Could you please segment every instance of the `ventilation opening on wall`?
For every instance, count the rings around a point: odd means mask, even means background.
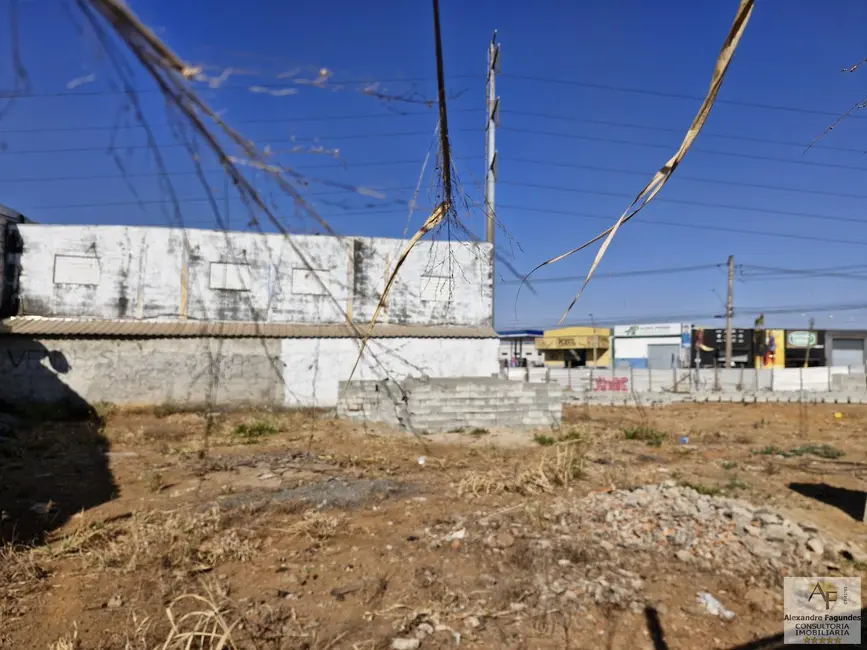
[[[90,256],[62,255],[55,255],[53,280],[54,284],[91,286],[100,284],[100,266],[98,257]]]
[[[209,288],[217,290],[240,291],[249,291],[252,284],[251,271],[249,265],[245,264],[221,263],[210,263],[210,271]]]
[[[292,293],[303,295],[328,295],[327,287],[330,283],[330,271],[321,269],[293,268],[292,275]]]

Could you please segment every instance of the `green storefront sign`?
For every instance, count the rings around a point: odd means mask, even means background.
[[[787,346],[800,348],[813,347],[817,346],[817,337],[816,332],[810,331],[794,331],[787,334]]]

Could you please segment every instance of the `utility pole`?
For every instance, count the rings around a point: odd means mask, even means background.
[[[728,261],[728,291],[727,298],[726,321],[725,358],[726,368],[730,368],[732,363],[732,341],[733,333],[732,329],[733,323],[733,298],[734,276],[734,256],[729,256]]]
[[[486,242],[494,244],[495,228],[495,187],[497,167],[497,155],[495,141],[496,127],[499,123],[499,99],[496,95],[496,76],[500,71],[499,46],[497,42],[497,32],[495,31],[488,49],[488,62],[486,92],[486,163],[485,182],[486,232]]]
[[[500,72],[499,45],[497,41],[497,32],[495,29],[488,51],[488,65],[486,77],[486,139],[485,200],[486,222],[486,241],[491,244],[491,270],[492,292],[491,309],[492,307],[491,322],[494,326],[495,303],[494,305],[495,263],[494,241],[495,237],[495,187],[497,167],[497,155],[495,141],[496,127],[499,123],[499,99],[496,94],[496,75]]]

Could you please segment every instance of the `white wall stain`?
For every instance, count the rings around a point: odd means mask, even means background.
[[[302,323],[343,323],[343,311],[351,301],[354,321],[367,322],[373,315],[387,270],[387,259],[401,240],[382,238],[342,238],[323,236],[291,235],[291,244],[284,235],[187,229],[186,237],[189,244],[187,293],[189,319]],[[17,227],[25,244],[21,260],[20,291],[23,315],[78,318],[179,320],[185,233],[173,228],[112,226],[74,226],[25,224]],[[418,243],[403,267],[389,297],[387,320],[391,324],[424,325],[490,326],[493,287],[489,268],[491,245],[430,241]],[[98,283],[83,285],[57,284],[53,273],[57,256],[98,258]],[[250,282],[249,291],[213,289],[211,264],[246,265],[245,282]],[[292,282],[307,265],[292,244],[302,251],[307,263],[324,272],[321,277],[332,297],[311,291],[308,281],[296,292]],[[452,258],[453,273],[438,261]],[[429,275],[448,276],[444,281],[424,279]]]

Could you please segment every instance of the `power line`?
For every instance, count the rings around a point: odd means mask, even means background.
[[[867,194],[856,194],[840,192],[764,184],[725,180],[713,178],[691,176],[679,173],[675,178],[680,181],[700,182],[730,186],[746,187],[786,192],[814,194],[824,196],[860,199],[867,199]],[[565,163],[516,157],[509,157],[510,162],[579,169],[594,171],[649,177],[649,170],[633,170],[575,163]]]
[[[792,193],[800,193],[839,198],[863,199],[867,201],[867,194],[860,194],[767,184],[753,183],[679,174],[676,178],[680,181],[699,182],[729,186],[746,187]],[[160,172],[148,172],[117,174],[94,174],[8,178],[4,177],[0,178],[0,184],[7,183],[47,182],[70,181],[103,180],[168,176],[182,176],[197,175],[192,171],[175,171],[166,173]],[[509,157],[510,162],[602,172],[647,177],[648,170],[634,170],[579,163],[567,163],[516,157]],[[412,164],[417,164],[416,160],[399,160],[352,163],[352,167]],[[308,168],[333,168],[332,163],[322,165],[304,166]],[[321,182],[325,184],[338,182],[329,180],[307,179],[312,183]],[[222,167],[203,170],[207,173],[223,172]]]
[[[640,269],[628,271],[602,273],[594,274],[594,278],[618,278],[651,275],[662,275],[677,274],[719,268],[726,265],[725,264],[710,264],[675,267],[670,267],[650,269]],[[586,276],[584,275],[576,276],[559,276],[543,278],[533,278],[533,284],[556,283],[564,282],[583,281]],[[505,280],[499,283],[501,285],[517,285],[521,284],[522,280]]]
[[[17,100],[26,99],[80,97],[107,96],[127,96],[127,90],[104,90],[80,90],[35,93],[30,92],[22,94],[6,91],[0,92],[0,99],[13,99]],[[203,91],[216,90],[243,91],[252,92],[249,88],[276,89],[294,88],[300,90],[314,86],[313,82],[300,84],[298,79],[291,79],[284,83],[225,84],[216,89],[202,85],[196,89]],[[322,87],[327,90],[333,90],[345,85],[368,85],[376,83],[422,83],[435,81],[435,77],[416,77],[410,78],[375,79],[331,80]],[[449,75],[449,79],[480,79],[483,75],[475,74],[464,74],[460,75]],[[158,88],[142,88],[131,91],[137,94],[148,94],[161,92]]]
[[[711,208],[753,212],[826,221],[837,221],[867,225],[867,220],[850,217],[845,217],[830,215],[753,207],[734,204],[715,203],[669,198],[655,199],[659,202],[673,203]],[[500,181],[501,184],[514,186],[582,194],[590,194],[628,199],[630,195],[608,191],[528,183],[512,181]]]
[[[430,133],[426,131],[409,131],[405,132],[394,132],[324,136],[333,141],[341,141],[359,139],[421,136],[430,137]],[[7,149],[0,151],[0,155],[45,154],[93,152],[104,152],[108,149],[107,145],[100,147],[82,147],[15,151]],[[321,142],[324,137],[314,138],[285,138],[269,140],[266,144],[296,144],[308,142]],[[117,144],[112,148],[119,151],[150,149],[151,145],[145,144],[135,145]],[[185,148],[186,144],[178,143],[159,143],[155,146],[161,149],[172,148]],[[454,129],[453,132],[482,132],[483,129],[476,127],[467,127],[460,129]]]
[[[523,81],[527,81],[601,90],[695,101],[702,102],[705,96],[645,89],[608,84],[542,77],[529,75],[511,74],[507,73],[503,77]],[[837,118],[842,112],[829,111],[738,100],[716,99],[717,103],[743,107],[795,113],[819,115]],[[860,114],[851,117],[864,118]]]
[[[867,241],[848,239],[839,239],[810,235],[799,235],[776,231],[765,231],[719,226],[710,226],[691,223],[683,223],[654,219],[650,221],[636,221],[636,225],[659,226],[700,230],[704,232],[718,232],[800,240],[806,241],[850,245],[867,246]],[[537,213],[551,214],[602,220],[611,224],[617,219],[610,215],[600,215],[578,211],[572,211],[548,209],[531,206],[523,206],[503,204],[499,204],[499,208],[511,209]]]
[[[682,135],[683,129],[663,127],[641,124],[566,116],[527,111],[505,110],[507,114],[519,115],[536,119],[551,119],[574,123],[584,123],[669,133]],[[798,147],[804,150],[810,142],[802,142],[761,138],[728,134],[720,134],[702,131],[701,138],[714,138],[764,144],[769,144]],[[820,146],[824,150],[863,154],[867,152],[864,148],[841,147],[823,144]]]
[[[381,119],[395,117],[437,117],[433,113],[422,111],[398,112],[378,114],[369,114],[326,116],[306,116],[294,118],[277,118],[269,119],[265,118],[232,120],[232,124],[290,124],[298,122],[325,122],[372,119]],[[104,131],[129,131],[143,128],[140,124],[128,125],[119,125],[99,125],[75,127],[34,128],[22,129],[6,129],[0,130],[0,134],[17,134],[55,132]],[[478,108],[458,108],[449,110],[453,113],[482,113]],[[150,125],[154,128],[168,128],[173,125],[167,123]]]
[[[532,135],[556,137],[643,147],[658,149],[671,150],[673,145],[638,142],[630,140],[558,132],[544,131],[533,129],[524,129],[512,127],[500,127],[501,130]],[[733,152],[729,152],[699,147],[695,147],[691,150],[708,154],[755,160],[831,168],[853,170],[864,172],[867,171],[867,167],[862,167],[851,165],[802,160]]]

